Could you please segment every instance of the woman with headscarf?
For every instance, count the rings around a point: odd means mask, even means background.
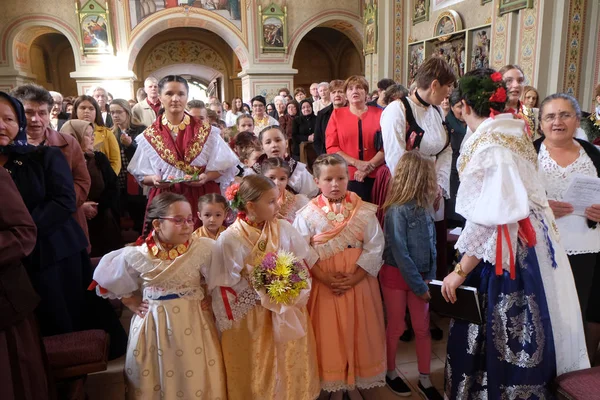
[[[132,117],[132,111],[127,101],[123,99],[114,99],[110,104],[109,109],[113,122],[113,132],[120,146],[122,167],[118,175],[118,179],[120,194],[120,205],[121,213],[124,215],[126,210],[134,222],[134,229],[140,233],[142,229],[144,216],[147,200],[143,193],[143,189],[139,185],[133,176],[126,171],[130,161],[133,157],[137,148],[137,144],[135,140],[146,128],[146,126],[134,124]]]
[[[33,312],[40,300],[32,286],[25,270],[22,260],[33,251],[36,241],[36,227],[13,181],[4,168],[0,168],[0,185],[3,191],[3,203],[0,209],[0,279],[0,316],[0,399],[48,399],[50,395],[48,389],[48,376],[43,359],[43,349],[38,326]],[[15,122],[6,120],[4,112],[7,104],[0,100],[0,135]]]
[[[312,142],[314,138],[314,134],[316,119],[312,105],[309,100],[303,100],[300,104],[300,114],[294,118],[292,125],[292,156],[296,161],[300,161],[300,146],[302,142]]]
[[[82,95],[75,100],[73,111],[71,115],[72,120],[78,119],[88,121],[94,125],[94,145],[95,149],[104,153],[108,158],[115,173],[119,174],[121,167],[121,155],[118,143],[114,134],[105,125],[102,118],[102,112],[98,103],[92,96]]]
[[[88,171],[91,178],[91,185],[86,204],[90,204],[90,212],[86,213],[91,245],[90,257],[100,257],[111,251],[121,248],[123,244],[119,225],[116,220],[119,216],[119,189],[117,181],[117,177],[111,167],[107,157],[102,153],[93,149],[94,132],[92,123],[81,120],[69,120],[63,126],[60,132],[69,134],[77,139],[83,151]]]
[[[33,147],[27,144],[25,112],[21,103],[4,92],[0,92],[0,105],[3,114],[12,121],[8,128],[0,129],[0,163],[10,174],[21,196],[37,227],[37,239],[34,251],[23,261],[32,284],[41,299],[36,311],[42,335],[47,336],[89,329],[105,329],[111,336],[111,357],[117,357],[125,353],[127,337],[110,304],[86,290],[92,279],[92,269],[87,250],[87,241],[84,233],[72,216],[76,208],[73,179],[67,162],[59,149],[48,146]]]

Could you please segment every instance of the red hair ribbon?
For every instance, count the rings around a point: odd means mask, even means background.
[[[508,245],[510,260],[510,278],[514,280],[516,277],[516,270],[514,254],[510,236],[507,225],[506,224],[497,226],[497,233],[496,266],[496,275],[503,275],[503,266],[502,245],[503,236],[506,238]],[[529,218],[525,218],[517,222],[519,226],[518,235],[528,247],[532,247],[536,245],[537,241],[535,230]]]

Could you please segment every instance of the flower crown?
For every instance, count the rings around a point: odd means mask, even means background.
[[[232,210],[238,211],[244,204],[244,202],[239,194],[240,184],[234,183],[227,188],[225,192],[225,196],[229,203]]]
[[[499,113],[492,107],[492,103],[503,104],[507,101],[507,92],[502,78],[502,74],[497,71],[488,76],[479,76],[475,75],[462,77],[459,83],[460,92],[463,98],[468,98],[469,105],[478,110],[490,109],[491,115]]]

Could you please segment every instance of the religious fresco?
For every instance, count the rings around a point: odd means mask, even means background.
[[[155,13],[164,10],[177,7],[195,7],[214,12],[229,20],[241,30],[241,5],[242,0],[128,0],[131,20],[131,28],[134,28],[146,18]]]
[[[464,74],[465,63],[466,59],[465,50],[465,40],[464,36],[459,36],[450,40],[435,42],[433,46],[433,56],[442,58],[452,67],[457,77],[462,77]]]
[[[471,64],[469,70],[472,70],[480,68],[490,68],[490,62],[489,58],[490,50],[490,39],[488,35],[490,28],[486,27],[479,30],[472,31],[471,47]]]

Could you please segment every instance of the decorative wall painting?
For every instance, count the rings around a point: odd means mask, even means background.
[[[413,25],[422,22],[429,20],[429,4],[430,0],[414,0],[413,19]]]
[[[365,39],[364,54],[365,55],[376,53],[377,45],[377,8],[376,4],[371,3],[366,6],[364,13],[364,35]]]
[[[520,10],[526,8],[533,8],[533,0],[500,0],[499,9],[499,14],[500,16],[504,14]]]
[[[453,69],[457,77],[462,77],[464,74],[466,60],[465,45],[465,38],[463,34],[450,40],[440,41],[434,43],[432,56],[443,58]]]
[[[113,43],[109,20],[108,3],[103,7],[94,0],[90,0],[80,9],[77,1],[75,4],[80,26],[81,48],[85,55],[92,54],[111,54],[114,52],[113,47]]]
[[[424,43],[418,43],[409,47],[409,85],[412,83],[416,75],[418,69],[424,61],[425,57],[425,52]]]
[[[261,5],[259,5],[259,16],[261,23],[260,25],[261,43],[260,47],[262,52],[279,52],[283,53],[287,52],[288,39],[287,36],[287,27],[286,23],[287,17],[287,7],[284,6],[283,9],[275,3],[270,3],[272,4],[263,9]]]
[[[434,25],[434,29],[433,36],[446,36],[461,30],[463,29],[461,16],[457,12],[452,10],[447,10],[449,11],[442,12],[438,17]]]
[[[490,27],[486,27],[478,30],[471,31],[471,63],[469,69],[470,70],[481,68],[490,68],[490,63],[489,57],[490,51],[490,39],[489,35],[490,31]]]

